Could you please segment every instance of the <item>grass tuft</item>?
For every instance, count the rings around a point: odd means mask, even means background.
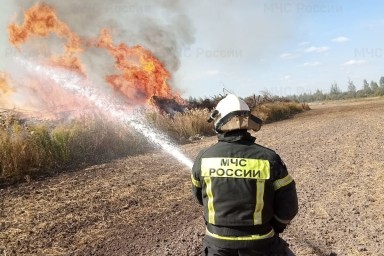
[[[293,102],[267,102],[269,103],[264,103],[257,106],[252,110],[252,113],[262,119],[264,123],[269,123],[279,121],[293,117],[294,115],[304,111],[309,110],[308,104]]]
[[[208,109],[196,109],[187,110],[182,113],[179,112],[172,116],[159,114],[158,112],[150,112],[147,116],[150,123],[151,123],[158,129],[165,133],[173,139],[179,142],[183,142],[187,141],[190,137],[198,135],[203,136],[207,136],[215,134],[212,124],[206,121],[210,113]]]

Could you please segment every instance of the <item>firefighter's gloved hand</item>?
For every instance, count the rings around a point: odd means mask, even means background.
[[[278,221],[274,218],[273,218],[270,223],[273,228],[276,234],[277,233],[282,233],[285,229],[287,226],[287,224],[282,223]]]

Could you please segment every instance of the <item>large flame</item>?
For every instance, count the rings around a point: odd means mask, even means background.
[[[173,99],[181,100],[180,96],[173,92],[167,82],[170,77],[169,73],[161,62],[148,50],[139,45],[131,47],[123,43],[117,44],[114,43],[111,35],[107,29],[102,29],[97,39],[82,38],[71,30],[69,26],[58,18],[54,8],[43,3],[39,3],[24,12],[24,22],[20,25],[14,23],[10,24],[8,29],[10,42],[16,47],[20,49],[21,45],[26,43],[32,37],[37,37],[45,38],[52,34],[64,40],[63,55],[52,55],[48,61],[52,65],[58,66],[75,71],[87,77],[87,71],[84,64],[80,60],[81,54],[91,47],[106,51],[114,58],[116,72],[105,77],[105,81],[124,97],[128,103],[147,103],[155,96]]]
[[[52,56],[51,60],[51,64],[57,65],[63,67],[79,72],[83,73],[83,68],[77,55],[82,51],[80,38],[63,22],[59,20],[53,8],[45,4],[38,4],[28,9],[24,14],[24,21],[22,25],[10,24],[8,28],[10,42],[16,47],[24,43],[32,36],[46,37],[52,33],[56,34],[57,36],[66,40],[64,47],[64,54],[61,56]]]
[[[134,98],[138,100],[149,100],[152,96],[169,97],[175,97],[167,83],[170,75],[163,65],[151,52],[140,46],[129,47],[124,44],[114,45],[110,33],[105,29],[101,31],[97,44],[97,47],[107,49],[110,54],[114,57],[116,68],[122,73],[118,74],[108,75],[106,78],[109,83],[129,98]]]

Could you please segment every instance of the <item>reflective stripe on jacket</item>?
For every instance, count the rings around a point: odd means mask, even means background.
[[[252,241],[266,239],[274,235],[270,221],[274,218],[285,224],[292,220],[297,213],[297,197],[294,179],[289,175],[285,165],[278,155],[272,150],[254,143],[255,138],[245,131],[237,131],[219,135],[218,143],[200,152],[194,163],[191,175],[194,195],[198,202],[204,206],[204,217],[207,224],[207,236],[234,244],[247,240]],[[221,232],[221,234],[213,232]]]

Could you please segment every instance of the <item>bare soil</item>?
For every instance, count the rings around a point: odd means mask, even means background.
[[[201,209],[191,196],[190,172],[187,168],[163,152],[157,151],[148,154],[126,158],[41,180],[36,180],[0,190],[0,255],[179,255],[199,255],[204,231]],[[297,184],[300,207],[299,214],[283,235],[297,255],[384,255],[384,134],[384,98],[359,101],[350,101],[310,105],[313,110],[297,115],[293,119],[266,125],[256,134],[258,143],[276,150],[286,163]],[[216,142],[216,137],[210,137],[194,143],[182,146],[182,150],[193,160],[199,150]]]

